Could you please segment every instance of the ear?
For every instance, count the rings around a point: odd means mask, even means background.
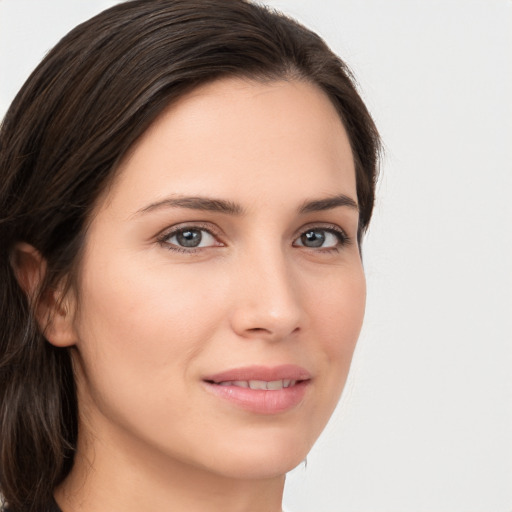
[[[74,326],[74,319],[76,308],[76,301],[71,290],[66,293],[62,286],[41,290],[46,275],[47,265],[45,260],[36,248],[26,243],[18,243],[14,248],[11,259],[14,272],[20,286],[25,293],[30,305],[33,309],[35,317],[41,331],[49,342],[55,346],[64,347],[74,345],[76,341],[76,336]]]

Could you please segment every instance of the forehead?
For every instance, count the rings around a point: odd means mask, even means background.
[[[290,81],[260,82],[235,78],[227,78],[200,86],[167,108],[137,142],[119,166],[117,183],[110,189],[111,200],[120,195],[133,202],[135,208],[144,206],[140,202],[145,196],[153,198],[171,193],[224,196],[235,196],[242,200],[260,192],[272,195],[294,188],[300,182],[302,189],[310,189],[314,196],[338,193],[350,193],[355,196],[355,171],[350,143],[337,111],[325,93],[316,86],[304,81]]]

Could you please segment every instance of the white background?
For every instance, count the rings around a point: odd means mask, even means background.
[[[276,0],[269,2],[314,29],[349,63],[359,80],[361,91],[380,128],[386,147],[374,221],[363,249],[369,290],[367,317],[346,391],[335,416],[309,456],[307,468],[299,467],[289,476],[284,503],[295,512],[512,512],[512,0]],[[49,48],[74,25],[115,2],[104,0],[0,0],[0,111],[2,115],[22,82]]]

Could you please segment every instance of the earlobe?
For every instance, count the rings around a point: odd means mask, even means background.
[[[74,345],[76,340],[74,325],[74,316],[75,302],[70,293],[64,293],[63,287],[43,289],[47,268],[46,262],[38,250],[26,243],[17,243],[11,255],[11,262],[17,281],[24,292],[33,311],[40,330],[44,333],[46,339],[54,345],[62,347]]]

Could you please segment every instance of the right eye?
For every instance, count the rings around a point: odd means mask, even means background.
[[[164,234],[158,241],[163,244],[169,249],[184,252],[188,251],[192,252],[196,249],[199,249],[218,246],[222,245],[209,230],[199,227],[188,226],[175,229]]]

